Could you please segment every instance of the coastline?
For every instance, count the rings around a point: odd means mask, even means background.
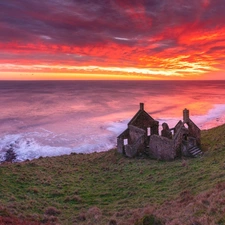
[[[224,193],[224,185],[225,173],[224,168],[225,146],[225,124],[202,132],[202,146],[205,152],[204,157],[193,159],[187,158],[179,159],[169,162],[153,160],[146,158],[131,159],[124,157],[115,150],[89,154],[76,154],[36,159],[19,163],[7,163],[0,165],[1,182],[0,189],[0,218],[5,213],[11,218],[15,217],[37,222],[38,225],[44,221],[55,224],[108,224],[114,220],[119,224],[133,224],[146,216],[152,216],[167,224],[177,221],[185,225],[190,223],[188,217],[201,222],[206,216],[211,221],[215,222],[222,219],[220,211],[222,208],[219,199]],[[215,214],[210,213],[212,208],[216,208]],[[181,209],[188,209],[193,204],[193,211]],[[200,213],[203,207],[205,213]],[[177,213],[170,213],[174,209]],[[217,193],[216,197],[213,193]]]
[[[116,137],[126,128],[127,124],[137,110],[139,102],[144,102],[146,106],[146,111],[156,120],[160,121],[160,127],[163,122],[168,123],[169,127],[173,127],[182,117],[182,109],[187,108],[190,110],[192,119],[201,130],[221,123],[225,123],[224,86],[224,82],[213,81],[213,82],[204,81],[200,82],[196,81],[190,82],[162,82],[158,81],[154,82],[136,82],[86,81],[61,82],[53,81],[40,82],[10,82],[6,85],[2,85],[0,89],[0,100],[3,104],[0,119],[1,123],[0,132],[0,159],[6,153],[2,152],[12,144],[16,150],[18,161],[30,160],[35,158],[68,154],[72,152],[81,153],[104,151],[113,148],[116,144]]]
[[[31,161],[37,159],[48,157],[59,157],[65,155],[82,154],[80,155],[85,154],[91,154],[96,153],[96,151],[84,153],[81,153],[71,152],[67,154],[63,154],[55,156],[40,156],[39,158],[29,159],[22,160],[20,161],[16,160],[17,156],[16,153],[13,148],[13,147],[12,143],[6,151],[5,157],[4,160],[0,161],[0,165],[6,163],[18,163],[26,161]],[[221,124],[223,125],[220,125],[216,127],[208,128],[210,129],[201,130],[201,132],[205,132],[216,129],[216,128],[224,126],[225,124]],[[101,152],[105,152],[109,151],[114,148],[110,148],[112,149],[107,149],[103,151],[98,151]],[[116,147],[117,146],[113,147],[116,148]]]

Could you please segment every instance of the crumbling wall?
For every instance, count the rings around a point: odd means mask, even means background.
[[[128,145],[124,145],[125,153],[128,157],[133,157],[144,151],[145,147],[147,143],[146,144],[147,135],[147,131],[144,130],[140,128],[136,127],[132,125],[129,125],[128,127],[129,137],[129,141]]]
[[[183,122],[180,120],[176,125],[174,128],[174,134],[176,134],[178,130],[181,130],[179,129],[183,126]]]
[[[174,141],[170,139],[160,136],[156,135],[152,135],[150,138],[149,147],[149,153],[150,157],[152,157],[161,160],[173,160],[176,156],[176,152],[174,146]]]
[[[132,144],[137,141],[137,139],[141,136],[146,135],[147,131],[148,130],[144,130],[140,128],[136,127],[132,125],[129,125],[128,130],[129,128],[129,132],[130,142],[129,144]]]
[[[185,140],[183,140],[181,144],[181,155],[186,157],[190,157],[191,156],[188,150],[189,148],[189,142]]]
[[[119,153],[123,154],[125,153],[124,150],[124,139],[129,139],[129,131],[127,128],[124,132],[117,137],[117,149]]]
[[[193,122],[190,118],[188,122],[187,125],[188,123],[189,136],[194,137],[196,139],[196,143],[199,148],[201,144],[201,130],[197,127],[199,126],[196,126],[194,122]]]
[[[188,135],[188,129],[186,128],[182,125],[183,126],[179,126],[179,130],[178,128],[173,138],[174,142],[174,148],[176,152],[176,153],[178,157],[181,153],[180,149],[182,141],[184,140],[184,135]]]
[[[129,157],[134,157],[140,154],[140,152],[141,152],[144,150],[145,146],[145,135],[140,136],[138,139],[137,139],[135,143],[127,145],[125,145],[125,155]]]

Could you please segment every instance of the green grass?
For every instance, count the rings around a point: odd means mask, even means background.
[[[57,221],[62,224],[86,224],[88,220],[93,222],[98,220],[98,224],[107,224],[111,218],[120,217],[119,213],[125,210],[129,210],[146,207],[146,205],[151,205],[155,207],[159,207],[166,201],[172,201],[178,198],[182,192],[187,191],[195,196],[202,192],[214,188],[218,183],[225,182],[225,125],[213,129],[202,132],[202,146],[205,153],[202,158],[192,159],[181,159],[171,162],[157,161],[146,158],[132,159],[126,158],[119,154],[114,150],[106,152],[85,155],[81,154],[73,154],[66,156],[39,159],[21,163],[7,164],[0,165],[0,215],[6,213],[19,217],[23,217],[45,222],[46,221]]]

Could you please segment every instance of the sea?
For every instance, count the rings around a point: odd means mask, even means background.
[[[171,129],[179,120],[182,120],[182,111],[186,108],[190,110],[190,118],[202,129],[209,129],[225,123],[225,81],[111,81],[0,81],[0,162],[4,161],[8,149],[12,148],[16,155],[15,161],[19,161],[30,160],[41,157],[48,157],[76,153],[88,153],[106,151],[116,147],[117,136],[126,128],[129,121],[139,109],[139,103],[144,103],[145,111],[149,113],[154,119],[159,121],[161,125],[165,121]]]

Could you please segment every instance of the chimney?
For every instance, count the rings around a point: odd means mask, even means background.
[[[184,123],[188,123],[189,121],[189,110],[185,108],[183,111],[183,121]]]
[[[144,110],[144,103],[140,103],[140,110]]]

